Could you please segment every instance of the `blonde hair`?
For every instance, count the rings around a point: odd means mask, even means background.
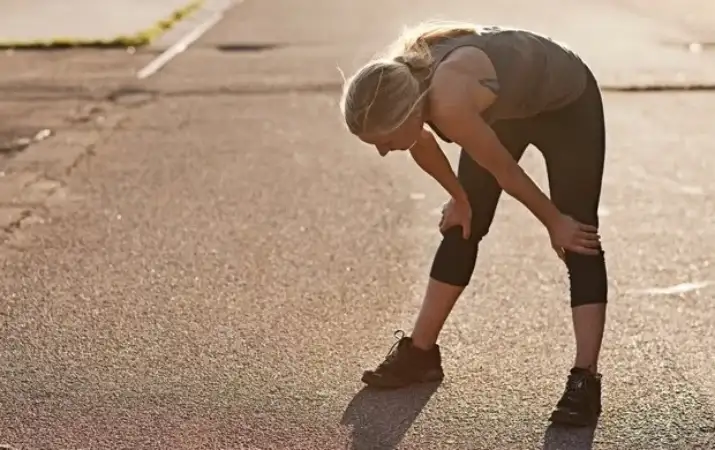
[[[413,27],[406,27],[396,41],[389,45],[384,55],[371,60],[345,81],[340,106],[347,127],[354,134],[368,133],[385,134],[399,128],[422,103],[427,91],[429,77],[431,76],[433,60],[431,47],[447,39],[477,33],[477,26],[462,22],[428,21]]]

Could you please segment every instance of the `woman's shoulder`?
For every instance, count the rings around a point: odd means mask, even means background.
[[[442,61],[435,68],[435,76],[441,72],[449,74],[463,73],[477,75],[481,72],[486,71],[493,71],[494,67],[486,52],[480,48],[476,46],[463,45],[455,49],[442,59]],[[441,75],[445,77],[450,75]]]
[[[494,67],[486,54],[476,47],[464,47],[458,49],[434,69],[431,82],[429,98],[430,106],[437,110],[448,109],[454,107],[456,103],[462,104],[471,103],[480,110],[484,110],[493,103],[498,93],[498,80]]]

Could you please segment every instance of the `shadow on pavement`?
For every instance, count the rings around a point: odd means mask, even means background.
[[[551,424],[545,431],[543,450],[592,450],[595,431],[595,427],[574,428],[568,427],[562,427]]]
[[[440,384],[436,382],[397,390],[381,390],[364,388],[351,400],[344,413],[340,424],[351,428],[351,444],[346,447],[351,450],[392,450],[400,443],[402,439]]]

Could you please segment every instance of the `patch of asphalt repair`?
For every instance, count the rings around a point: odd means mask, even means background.
[[[11,92],[27,101],[60,99],[64,96],[75,98],[83,92],[85,99],[95,102],[82,116],[70,119],[75,128],[58,132],[45,128],[30,137],[15,137],[0,147],[0,153],[4,158],[0,173],[0,244],[6,244],[16,232],[28,223],[43,222],[43,217],[49,214],[48,204],[66,188],[65,178],[95,154],[95,148],[111,136],[112,132],[120,127],[129,110],[140,107],[154,98],[143,92],[118,90],[99,96],[75,86],[25,86]],[[84,136],[59,155],[59,164],[43,167],[52,153],[46,146],[55,146],[53,139],[60,139],[65,136],[65,132]]]

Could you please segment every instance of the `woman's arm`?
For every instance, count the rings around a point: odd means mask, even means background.
[[[467,195],[458,180],[449,162],[432,133],[426,130],[422,130],[420,137],[417,142],[410,150],[410,154],[419,167],[437,181],[452,197],[457,202],[468,202]]]
[[[482,118],[481,112],[496,100],[497,95],[479,82],[482,77],[494,78],[495,72],[486,54],[477,49],[465,48],[440,66],[433,77],[430,99],[430,118],[441,131],[458,145],[481,166],[492,174],[504,191],[518,200],[525,206],[548,228],[561,219],[561,213],[551,201],[523,170],[500,141],[494,131]]]
[[[513,157],[500,141],[490,126],[483,120],[478,112],[470,108],[467,102],[466,107],[452,107],[441,113],[435,120],[436,125],[448,136],[457,143],[480,165],[492,174],[504,191],[518,200],[531,211],[543,225],[550,229],[555,223],[561,219],[562,214],[549,198],[524,171]]]
[[[454,54],[454,60],[442,62],[432,78],[429,100],[429,119],[447,136],[462,147],[469,156],[493,175],[503,190],[526,206],[548,230],[553,248],[559,253],[568,250],[586,254],[597,255],[600,244],[597,227],[582,224],[563,214],[526,173],[503,145],[494,131],[482,118],[481,113],[496,100],[499,92],[493,92],[481,85],[480,78],[493,77],[494,73],[485,54],[478,50],[467,48],[460,54]]]

